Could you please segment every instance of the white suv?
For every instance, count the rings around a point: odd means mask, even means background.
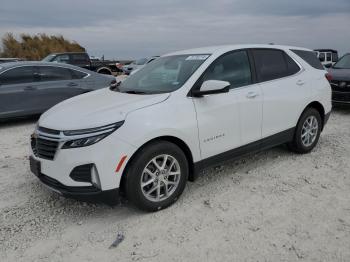
[[[317,143],[321,132],[329,117],[331,109],[331,89],[322,66],[313,51],[294,47],[267,45],[239,45],[235,46],[219,46],[175,52],[161,57],[128,78],[118,86],[89,93],[64,101],[43,114],[31,139],[32,153],[30,160],[31,169],[46,186],[66,196],[97,195],[103,194],[116,199],[120,188],[129,199],[141,209],[155,211],[171,205],[182,193],[188,180],[193,181],[203,168],[240,155],[286,143],[295,152],[306,153],[312,150]]]

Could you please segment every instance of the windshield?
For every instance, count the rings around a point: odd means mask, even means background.
[[[136,60],[134,63],[137,65],[142,65],[146,64],[146,63],[148,59],[146,58],[141,58],[143,59]]]
[[[51,62],[55,57],[55,55],[51,55],[53,54],[47,56],[43,59],[41,60],[44,62]]]
[[[333,67],[333,68],[344,69],[350,69],[350,54],[346,54],[348,55],[344,55]]]
[[[161,57],[148,64],[134,74],[129,76],[125,81],[121,82],[118,88],[120,92],[147,94],[162,93],[172,92],[180,88],[187,80],[209,56],[207,53],[202,55],[178,55]]]

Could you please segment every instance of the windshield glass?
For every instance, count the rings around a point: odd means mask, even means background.
[[[348,55],[344,55],[333,67],[335,68],[342,69],[350,69],[350,54],[346,54]]]
[[[143,59],[136,60],[134,63],[137,65],[144,65],[147,61],[149,59],[145,58],[141,58]]]
[[[43,60],[42,58],[42,61],[47,62],[51,62],[55,56],[56,55],[50,55],[46,56]]]
[[[121,82],[118,88],[120,92],[122,92],[152,94],[157,93],[165,93],[174,91],[180,88],[187,80],[209,56],[208,54],[201,55],[178,55],[161,57],[148,64],[143,68],[128,77],[125,81]]]

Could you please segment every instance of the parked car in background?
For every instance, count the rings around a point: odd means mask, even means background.
[[[54,53],[49,55],[42,60],[44,62],[54,62],[70,64],[103,74],[111,75],[115,73],[119,73],[122,72],[122,65],[120,61],[115,61],[95,59],[90,59],[90,57],[87,53],[83,52],[68,52],[64,53]]]
[[[331,112],[331,89],[326,77],[327,73],[312,50],[294,47],[263,45],[236,45],[211,47],[180,51],[160,57],[113,88],[101,90],[67,100],[55,106],[42,115],[31,138],[31,150],[30,164],[32,172],[48,187],[67,196],[90,195],[94,196],[106,194],[116,201],[120,188],[130,201],[143,210],[156,211],[173,204],[181,195],[188,179],[194,180],[202,169],[249,152],[262,150],[281,144],[288,144],[289,148],[298,153],[308,153],[315,147]]]
[[[316,54],[320,61],[321,61],[322,65],[328,68],[335,64],[338,60],[338,53],[336,50],[330,49],[315,49]]]
[[[334,104],[343,104],[350,105],[350,53],[349,53],[340,58],[339,61],[330,68],[328,70],[331,76],[331,82],[330,80],[333,95],[332,96],[332,100]]]
[[[146,58],[142,58],[132,62],[129,64],[122,67],[123,72],[128,75],[129,74],[133,71],[139,70],[147,64],[153,61],[159,57],[160,56],[151,56],[153,57]]]
[[[23,61],[23,59],[19,58],[0,58],[0,63],[5,63],[12,62]]]
[[[0,119],[7,119],[24,116],[40,114],[56,104],[66,99],[77,95],[109,86],[115,82],[115,78],[112,76],[98,74],[94,72],[70,65],[39,62],[17,62],[13,63],[5,63],[0,65]]]

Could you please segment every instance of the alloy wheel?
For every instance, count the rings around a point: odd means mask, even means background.
[[[173,156],[167,154],[163,154],[155,157],[150,161],[146,165],[141,176],[141,189],[144,196],[149,200],[154,202],[158,202],[163,201],[169,198],[175,191],[179,184],[180,179],[181,175],[181,171],[179,163]]]
[[[302,144],[306,147],[310,147],[315,141],[317,137],[319,129],[319,126],[317,118],[315,116],[311,115],[312,116],[307,117],[303,125],[301,133],[301,138]]]

